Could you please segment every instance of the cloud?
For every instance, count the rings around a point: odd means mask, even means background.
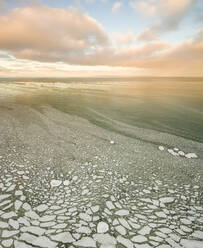
[[[158,23],[152,25],[157,31],[172,30],[177,28],[179,23],[186,14],[190,8],[195,2],[195,0],[141,0],[139,1],[132,1],[131,0],[130,5],[134,10],[138,11],[142,14],[151,18],[154,18]]]
[[[126,66],[139,67],[141,68],[144,67],[145,61],[147,61],[155,58],[161,56],[159,55],[171,47],[170,46],[170,45],[165,42],[164,42],[158,41],[160,42],[153,42],[149,43],[139,46],[136,47],[119,49],[119,53],[115,52],[114,55],[113,61],[110,62],[114,65]]]
[[[80,63],[84,64],[93,65],[98,65],[117,66],[126,67],[139,68],[146,73],[150,73],[152,75],[177,76],[203,76],[202,70],[203,58],[203,43],[195,40],[189,41],[173,45],[169,44],[165,42],[157,41],[151,42],[137,47],[127,48],[101,48],[93,55],[89,55],[81,59]],[[78,63],[77,58],[74,58],[72,62]]]
[[[203,27],[198,30],[197,31],[195,35],[195,40],[199,41],[203,41]]]
[[[8,56],[11,61],[11,55],[15,57],[10,65],[5,68],[9,69],[15,58],[26,65],[30,59],[30,63],[47,62],[51,63],[57,70],[58,75],[60,70],[57,62],[61,61],[63,64],[89,66],[101,66],[131,68],[134,70],[138,68],[144,72],[159,75],[182,75],[187,74],[198,75],[202,75],[203,52],[202,29],[198,30],[193,40],[187,41],[173,45],[157,39],[152,30],[146,29],[136,36],[130,31],[125,34],[114,34],[113,36],[118,45],[114,47],[111,43],[110,38],[100,23],[94,19],[75,8],[68,8],[67,10],[50,8],[42,5],[38,6],[19,8],[9,11],[7,14],[0,16],[0,48],[3,52],[2,57]],[[134,41],[145,40],[149,42],[138,46]],[[5,67],[6,61],[4,60],[1,66]],[[28,70],[28,66],[23,69]],[[32,65],[30,70],[33,70]]]
[[[115,13],[119,12],[120,8],[121,8],[122,4],[121,2],[115,2],[112,8],[113,13]]]
[[[166,19],[164,18],[169,18],[184,14],[195,0],[148,0],[142,0],[138,1],[132,1],[130,2],[130,6],[136,10],[140,11],[141,12],[145,15],[147,15],[153,17],[158,17],[156,16]]]
[[[136,38],[135,34],[131,31],[129,31],[125,34],[115,33],[114,32],[112,36],[116,43],[116,45],[121,46],[128,46],[134,43],[136,39]]]
[[[20,8],[14,9],[4,16],[0,16],[0,49],[9,51],[17,57],[20,58],[24,58],[40,60],[53,60],[58,61],[63,60],[64,57],[72,56],[74,54],[83,55],[87,53],[91,53],[96,47],[108,45],[108,37],[103,28],[96,20],[81,12],[75,8],[71,7],[66,10],[49,8],[44,6],[33,6],[35,7]]]
[[[113,33],[112,38],[115,42],[115,43],[118,47],[121,46],[131,46],[133,43],[135,46],[135,43],[140,41],[149,42],[153,41],[158,40],[158,35],[148,28],[144,28],[138,35],[136,35],[131,31],[129,30],[127,33],[123,34],[117,33]]]
[[[174,45],[169,45],[155,42],[154,44],[155,46],[150,48],[148,45],[140,47],[140,57],[138,54],[139,50],[135,50],[130,53],[134,58],[127,61],[126,65],[131,66],[129,65],[147,69],[157,75],[183,75],[181,76],[191,75],[202,76],[203,74],[201,70],[203,62],[203,42],[193,40],[188,41]]]
[[[93,66],[95,67],[90,66],[70,65],[61,62],[59,63],[52,63],[32,61],[27,60],[17,59],[10,57],[9,58],[5,57],[0,60],[0,76],[34,76],[41,77],[39,76],[55,77],[59,76],[60,77],[76,77],[83,76],[81,77],[100,76],[127,76],[125,75],[131,76],[135,75],[137,69],[135,68],[122,67],[102,66]]]
[[[160,66],[161,70],[165,72],[165,74],[167,70],[172,72],[173,74],[177,75],[177,74],[185,76],[189,75],[198,76],[202,76],[203,74],[201,71],[202,70],[203,58],[202,53],[203,55],[203,42],[192,40],[193,41],[188,41],[175,45],[172,46],[167,52],[162,54],[149,64],[150,65],[152,69],[156,69],[157,72],[158,70],[158,66]]]
[[[156,41],[144,44],[137,47],[127,48],[100,47],[94,54],[89,54],[85,56],[73,56],[68,58],[64,58],[64,63],[44,63],[33,61],[12,58],[11,56],[6,56],[0,60],[0,66],[2,66],[0,75],[8,76],[9,75],[52,76],[80,76],[87,75],[91,76],[102,75],[142,75],[165,76],[203,76],[202,68],[203,60],[203,41],[194,40],[188,41],[173,45],[166,43],[167,42]],[[68,65],[65,61],[71,64],[73,65]]]
[[[157,40],[158,38],[157,34],[153,32],[153,31],[148,28],[145,28],[144,30],[139,33],[136,37],[136,40],[139,41],[150,41]]]
[[[63,76],[74,75],[74,76],[86,74],[87,70],[89,75],[129,75],[133,75],[176,76],[203,76],[202,70],[203,58],[203,42],[193,39],[195,40],[188,41],[173,45],[171,45],[165,42],[156,41],[135,47],[127,48],[101,47],[93,54],[89,54],[85,56],[74,56],[66,58],[64,56],[64,63],[44,63],[25,60],[21,60],[10,57],[8,59],[5,55],[4,62],[0,63],[2,67],[1,75],[5,75],[9,71],[15,75],[15,73],[25,75],[39,75],[37,74],[51,76],[49,75]],[[73,65],[68,65],[66,62]],[[9,64],[8,61],[12,61]]]
[[[11,58],[11,56],[6,52],[0,50],[0,59],[5,58]]]
[[[0,0],[0,8],[4,8],[6,4],[6,1],[4,0]]]

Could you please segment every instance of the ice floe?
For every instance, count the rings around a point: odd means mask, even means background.
[[[57,187],[61,185],[62,181],[60,180],[51,180],[50,184],[52,188],[53,187]]]
[[[159,146],[158,148],[160,151],[164,151],[165,148],[163,146]]]
[[[169,148],[167,149],[168,153],[169,153],[174,156],[179,156],[184,157],[190,159],[198,158],[197,154],[192,152],[188,153],[186,153],[178,148]],[[165,150],[164,146],[159,146],[158,148],[160,151],[164,151]]]
[[[106,233],[109,229],[109,227],[107,223],[103,222],[99,222],[97,226],[97,232],[100,233]]]
[[[89,237],[83,237],[83,238],[75,242],[74,241],[74,245],[82,247],[86,247],[90,248],[92,247],[96,247],[96,241],[93,239]]]
[[[198,156],[194,153],[189,153],[185,154],[185,157],[190,159],[191,158],[198,158]]]
[[[55,177],[51,169],[48,170],[43,183],[46,189],[41,193],[42,187],[37,184],[33,190],[24,180],[24,184],[18,184],[10,175],[8,180],[1,180],[0,215],[0,234],[1,236],[0,247],[25,248],[37,247],[41,248],[76,247],[86,247],[115,248],[120,247],[135,248],[144,248],[155,247],[164,248],[175,247],[188,248],[192,245],[199,248],[203,241],[201,226],[203,222],[202,215],[202,208],[196,199],[199,195],[200,187],[196,185],[193,186],[189,184],[181,185],[170,185],[161,180],[154,180],[152,184],[145,187],[142,181],[132,182],[129,176],[120,174],[108,169],[99,169],[93,164],[89,163],[82,168],[80,172],[83,177],[82,181],[73,169],[70,174],[63,177],[61,174]],[[104,192],[95,193],[93,180],[96,180],[104,190]],[[108,179],[112,183],[110,188],[102,182]],[[172,152],[181,152],[177,149]],[[62,178],[60,180],[52,178]],[[51,175],[48,178],[47,173]],[[190,204],[187,204],[190,198]],[[12,176],[15,178],[16,174]]]

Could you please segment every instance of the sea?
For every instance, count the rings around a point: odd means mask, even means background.
[[[86,119],[95,124],[116,132],[120,132],[112,122],[118,122],[129,125],[171,134],[203,143],[203,78],[186,78],[147,77],[143,78],[0,78],[0,101],[10,101],[23,104],[29,104],[37,106],[47,104],[73,115],[79,116]],[[133,133],[127,134],[126,135],[133,136]]]

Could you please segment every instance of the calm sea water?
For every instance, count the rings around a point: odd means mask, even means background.
[[[32,105],[36,108],[46,104],[50,105],[65,112],[85,118],[95,124],[114,131],[118,132],[115,123],[125,124],[138,127],[164,132],[196,141],[203,142],[203,78],[112,78],[70,78],[66,79],[52,78],[15,78],[11,79],[3,77],[0,81],[0,104],[12,102]]]

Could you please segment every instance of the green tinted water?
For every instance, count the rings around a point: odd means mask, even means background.
[[[134,126],[155,130],[172,134],[201,142],[203,141],[203,78],[142,78],[102,79],[94,78],[60,79],[36,79],[31,79],[1,79],[0,83],[1,99],[23,104],[31,104],[37,107],[44,104],[48,104],[67,113],[79,116],[87,119],[93,123],[111,130],[118,131],[114,124],[117,122]],[[7,94],[3,93],[7,88]],[[11,93],[15,90],[15,94]]]

